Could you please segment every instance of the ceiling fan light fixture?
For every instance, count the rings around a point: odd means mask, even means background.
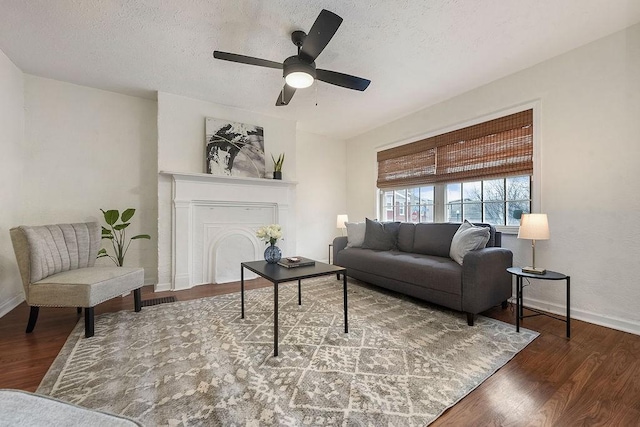
[[[315,64],[306,62],[302,60],[297,56],[293,56],[286,59],[283,64],[283,74],[286,84],[297,89],[306,88],[312,85],[316,77]]]
[[[298,89],[310,87],[313,84],[314,80],[313,76],[303,71],[296,71],[292,72],[285,76],[285,82],[290,86]]]

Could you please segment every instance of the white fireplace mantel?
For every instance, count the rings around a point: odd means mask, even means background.
[[[280,223],[285,237],[279,244],[285,256],[295,254],[296,231],[295,206],[295,192],[297,182],[265,179],[218,176],[207,174],[161,171],[162,175],[170,176],[172,180],[172,278],[171,289],[176,290],[187,289],[202,283],[220,283],[239,280],[240,262],[260,259],[265,245],[255,237],[255,230],[266,223]]]
[[[198,182],[207,182],[246,185],[277,186],[283,186],[288,187],[298,185],[295,181],[278,180],[259,178],[221,176],[202,173],[190,173],[166,171],[160,171],[160,174],[171,177],[175,180],[191,181]]]

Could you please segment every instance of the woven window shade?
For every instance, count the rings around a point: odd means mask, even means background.
[[[379,188],[403,187],[442,182],[490,178],[490,177],[533,173],[533,114],[532,109],[514,114],[383,151],[378,153],[378,179],[377,184]]]

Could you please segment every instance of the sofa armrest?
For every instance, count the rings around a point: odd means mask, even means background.
[[[492,247],[470,252],[464,257],[462,267],[462,311],[469,313],[476,314],[486,310],[507,300],[512,296],[512,277],[506,270],[513,265],[513,254],[509,249]]]
[[[347,244],[348,241],[346,236],[337,236],[333,241],[333,264],[336,265],[340,265],[335,262],[338,260],[338,252],[346,248]]]

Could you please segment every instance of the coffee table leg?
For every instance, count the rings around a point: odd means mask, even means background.
[[[241,318],[244,318],[244,272],[244,268],[241,264]]]
[[[301,305],[301,280],[298,280],[298,305]]]
[[[344,319],[345,333],[348,333],[348,321],[347,290],[347,275],[343,273],[343,283],[344,305]]]
[[[278,356],[278,284],[277,281],[274,285],[274,356]]]

